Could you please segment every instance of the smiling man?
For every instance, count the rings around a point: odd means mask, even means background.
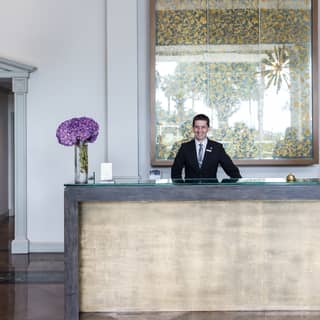
[[[221,165],[226,174],[232,178],[242,178],[239,170],[225,151],[222,144],[211,140],[206,137],[209,129],[210,123],[209,118],[203,114],[198,114],[193,119],[192,128],[194,135],[194,139],[188,142],[182,144],[177,154],[171,169],[171,177],[174,181],[178,181],[182,180],[182,170],[185,169],[185,179],[216,179],[218,166]]]

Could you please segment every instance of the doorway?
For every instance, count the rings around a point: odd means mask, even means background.
[[[11,252],[24,254],[29,252],[29,242],[27,234],[27,137],[27,120],[26,122],[27,108],[28,81],[31,72],[36,71],[35,67],[23,64],[0,57],[0,86],[4,92],[3,97],[3,104],[7,106],[6,110],[7,114],[6,122],[3,119],[3,136],[5,147],[0,153],[9,157],[2,157],[4,170],[2,174],[4,181],[2,187],[6,191],[4,195],[4,210],[9,214],[14,214],[14,239],[11,243]],[[11,207],[9,209],[9,202]]]
[[[13,104],[12,81],[8,77],[7,79],[0,79],[0,217],[3,218],[7,216],[14,216],[14,135],[14,115]]]

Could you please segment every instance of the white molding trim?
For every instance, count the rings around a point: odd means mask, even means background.
[[[42,242],[30,241],[25,239],[21,240],[17,240],[15,239],[11,244],[11,251],[16,254],[38,253],[64,253],[64,243],[62,242]]]
[[[30,241],[29,248],[29,252],[32,253],[63,253],[64,251],[64,243],[62,242],[34,242]]]
[[[29,241],[27,238],[27,137],[27,103],[28,81],[30,73],[36,70],[36,68],[0,57],[0,78],[12,78],[12,90],[14,94],[14,151],[15,155],[14,168],[14,198],[15,220],[15,238],[11,244],[11,252],[19,254],[20,253],[24,254],[29,252]]]
[[[26,103],[27,85],[27,79],[19,78],[13,78],[14,106],[14,134],[15,138],[14,147],[15,158],[14,165],[14,193],[15,205],[14,203],[15,211],[15,238],[12,243],[12,253],[21,253],[20,246],[21,241],[27,242],[27,166],[27,129],[26,120],[27,107]],[[30,247],[25,244],[23,246],[24,250]]]
[[[9,216],[14,216],[14,96],[12,92],[13,91],[9,91],[11,92],[8,96],[8,192],[8,198]]]
[[[15,238],[11,243],[11,252],[14,254],[25,254],[29,253],[29,240],[25,239],[19,239]]]
[[[1,74],[6,72],[10,74],[11,75],[7,78],[11,78],[12,76],[12,74],[24,74],[23,78],[24,77],[28,77],[29,73],[34,72],[36,69],[36,67],[24,64],[11,60],[1,57],[0,58],[0,66]]]

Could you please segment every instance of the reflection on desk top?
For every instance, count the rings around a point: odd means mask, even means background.
[[[177,180],[173,181],[170,179],[163,179],[153,180],[134,178],[117,178],[110,181],[99,181],[95,183],[90,182],[87,184],[79,184],[69,183],[65,184],[66,188],[68,186],[92,187],[107,186],[113,187],[120,186],[169,186],[176,185],[180,186],[189,185],[223,185],[227,184],[232,185],[320,185],[320,178],[302,178],[295,181],[289,182],[286,181],[286,178],[252,178],[230,179],[223,179],[219,181],[216,179],[199,179]]]

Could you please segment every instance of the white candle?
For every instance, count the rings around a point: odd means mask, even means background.
[[[101,176],[101,180],[112,180],[112,163],[101,163],[101,171],[100,169]]]

